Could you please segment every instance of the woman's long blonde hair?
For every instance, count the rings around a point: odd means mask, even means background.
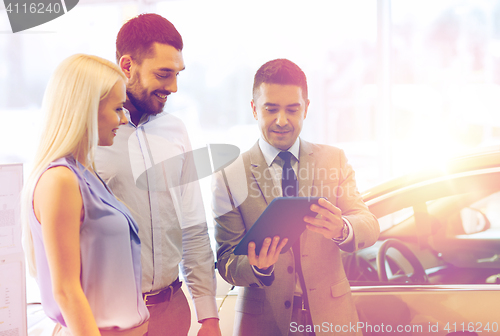
[[[52,161],[71,154],[76,158],[85,158],[86,167],[93,165],[95,149],[98,143],[98,111],[100,101],[106,97],[117,82],[126,78],[117,65],[100,57],[82,54],[76,54],[65,59],[56,69],[49,82],[45,92],[42,104],[42,110],[46,116],[39,145],[33,164],[33,168],[24,186],[21,205],[23,232],[23,244],[31,276],[36,276],[36,266],[32,234],[29,223],[29,213],[33,211],[32,202],[34,189],[40,176]]]

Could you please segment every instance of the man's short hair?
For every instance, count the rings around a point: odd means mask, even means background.
[[[131,19],[124,24],[117,35],[116,44],[116,57],[118,63],[123,55],[129,55],[137,62],[141,64],[144,58],[147,58],[153,51],[152,47],[155,42],[169,45],[181,51],[183,47],[182,37],[171,22],[157,14],[148,13],[146,14],[141,14]]]
[[[287,59],[276,59],[266,63],[259,68],[256,73],[254,78],[253,93],[254,102],[257,98],[259,93],[260,84],[265,83],[270,84],[293,85],[299,86],[302,90],[302,94],[305,101],[308,99],[307,81],[304,72],[294,63]]]

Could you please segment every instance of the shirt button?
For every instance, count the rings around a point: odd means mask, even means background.
[[[291,307],[291,302],[287,300],[286,302],[285,300],[285,306],[287,309]]]
[[[288,266],[287,270],[288,272],[288,273],[292,274],[293,272],[293,267],[292,266]]]

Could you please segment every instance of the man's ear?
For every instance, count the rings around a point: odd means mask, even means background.
[[[126,76],[129,80],[131,78],[132,68],[134,64],[134,63],[130,55],[125,55],[121,57],[119,61],[119,66],[122,71]]]
[[[309,98],[308,100],[307,98],[306,107],[305,105],[304,119],[305,119],[307,115],[308,109],[310,102]]]
[[[258,120],[257,112],[256,110],[256,106],[253,99],[251,101],[251,106],[253,111],[253,115],[255,120]]]

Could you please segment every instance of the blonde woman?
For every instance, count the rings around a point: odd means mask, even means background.
[[[31,274],[36,276],[40,288],[43,307],[48,317],[58,323],[53,335],[89,336],[106,335],[144,335],[147,331],[148,311],[142,299],[141,284],[140,244],[137,225],[126,207],[115,198],[93,169],[94,152],[97,146],[111,146],[118,127],[128,121],[122,109],[125,98],[125,77],[116,65],[99,57],[80,54],[69,57],[59,65],[48,85],[42,106],[46,114],[46,122],[32,172],[25,185],[23,203],[24,243]]]

